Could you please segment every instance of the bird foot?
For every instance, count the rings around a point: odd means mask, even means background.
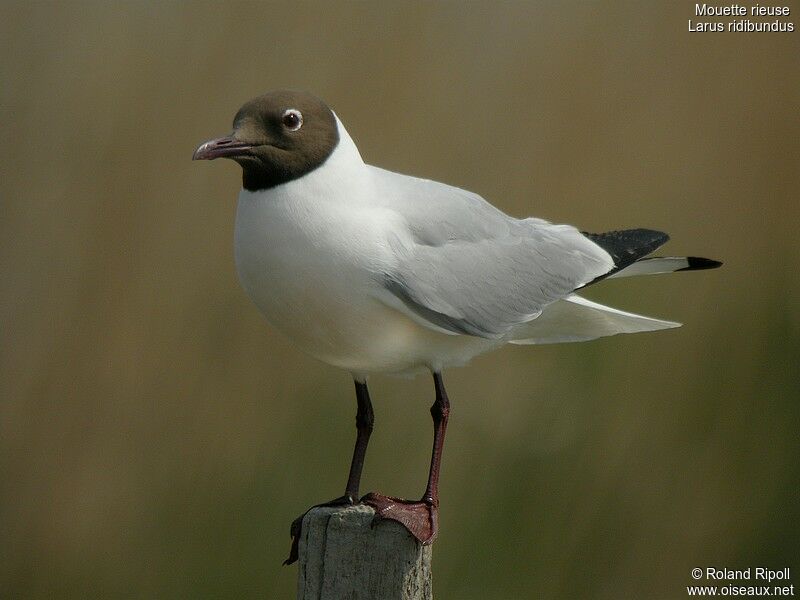
[[[429,545],[436,539],[438,532],[438,506],[429,500],[410,501],[373,492],[361,497],[361,503],[371,506],[376,510],[375,520],[388,519],[396,521],[401,524],[423,545]]]
[[[299,552],[299,541],[301,536],[303,519],[307,513],[315,508],[322,507],[351,506],[357,503],[353,497],[345,495],[327,502],[315,505],[308,509],[293,521],[290,527],[290,533],[292,540],[289,556],[283,563],[283,565],[290,565],[298,560]]]

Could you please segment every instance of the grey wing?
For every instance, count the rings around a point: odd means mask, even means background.
[[[396,196],[391,207],[403,215],[412,234],[411,239],[398,240],[393,248],[397,260],[393,268],[383,274],[383,285],[389,293],[388,302],[430,328],[455,334],[466,334],[488,338],[503,338],[517,326],[536,318],[547,305],[570,294],[577,288],[610,271],[614,266],[611,256],[572,226],[551,224],[538,219],[517,220],[502,213],[474,194],[425,180],[414,180],[403,184],[415,187],[406,201]]]

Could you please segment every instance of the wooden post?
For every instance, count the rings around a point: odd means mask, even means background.
[[[297,600],[432,600],[431,546],[422,546],[397,522],[385,520],[373,524],[374,509],[368,506],[357,505],[345,507],[320,507],[310,510],[303,520],[302,534],[299,544]]]

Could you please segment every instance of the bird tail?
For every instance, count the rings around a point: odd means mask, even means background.
[[[510,340],[510,343],[522,345],[586,341],[617,334],[653,331],[678,327],[681,323],[655,319],[623,311],[596,303],[574,294],[555,302],[546,307],[543,313],[519,331],[517,339]]]
[[[509,343],[516,344],[540,344],[585,341],[623,333],[633,333],[659,330],[679,327],[680,323],[656,319],[623,311],[593,302],[575,294],[548,305],[540,316],[526,324]],[[650,257],[639,259],[608,275],[608,279],[686,271],[709,269],[720,267],[722,263],[711,259],[696,257]]]

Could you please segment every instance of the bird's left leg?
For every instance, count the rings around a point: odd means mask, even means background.
[[[367,494],[361,501],[376,509],[376,518],[390,519],[401,523],[417,540],[426,545],[434,541],[438,533],[438,517],[439,499],[438,486],[444,440],[450,409],[449,400],[440,373],[434,371],[433,375],[436,393],[436,399],[430,410],[434,426],[434,438],[428,480],[425,492],[419,501],[410,501],[374,493]]]
[[[286,565],[291,564],[297,560],[303,518],[311,509],[322,506],[335,506],[352,505],[356,503],[359,495],[360,481],[368,444],[374,425],[374,414],[366,382],[360,382],[356,379],[355,384],[357,404],[356,424],[357,430],[357,436],[347,482],[344,495],[330,501],[313,506],[293,521],[290,530],[292,544],[289,556],[284,563]]]

